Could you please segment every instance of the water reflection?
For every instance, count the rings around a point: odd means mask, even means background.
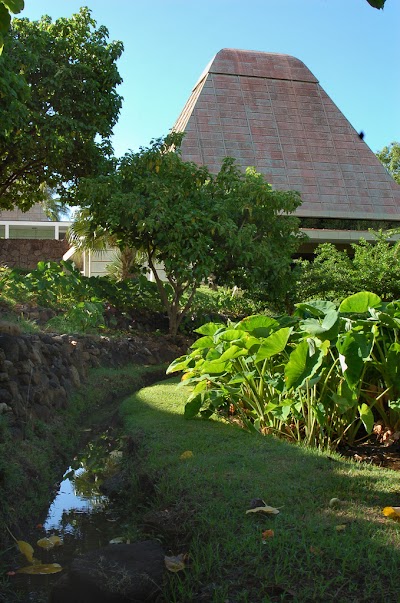
[[[61,482],[56,495],[51,503],[43,526],[38,525],[34,532],[27,534],[25,539],[33,544],[35,550],[43,563],[59,563],[65,570],[73,558],[90,550],[106,545],[111,539],[121,535],[122,521],[120,515],[121,509],[112,505],[107,497],[101,494],[100,487],[104,480],[121,471],[122,455],[120,441],[110,430],[96,437],[73,459]],[[15,592],[7,603],[47,603],[52,585],[60,578],[58,574],[47,576],[43,575],[31,576],[22,574],[13,577]],[[58,536],[63,540],[63,545],[47,551],[42,549],[38,552],[36,543],[39,538],[47,537],[53,534]],[[22,561],[18,558],[18,564]]]
[[[53,530],[58,530],[62,527],[63,531],[67,533],[73,533],[75,529],[75,525],[63,523],[63,514],[73,511],[79,513],[88,512],[103,505],[107,499],[98,492],[98,481],[92,481],[89,477],[89,472],[82,467],[75,470],[69,467],[60,485],[58,492],[49,509],[47,517],[43,527],[46,531]]]

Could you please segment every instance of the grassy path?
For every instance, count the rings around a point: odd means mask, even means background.
[[[382,507],[400,504],[400,473],[359,464],[266,437],[250,435],[224,422],[198,419],[186,422],[182,415],[187,390],[177,388],[176,381],[167,381],[142,390],[125,401],[122,406],[125,430],[132,452],[129,468],[141,489],[147,482],[149,491],[135,510],[138,522],[142,517],[141,535],[160,538],[168,554],[190,553],[190,561],[184,571],[171,575],[165,596],[166,602],[260,603],[275,601],[358,603],[397,603],[400,599],[398,573],[400,562],[400,524],[382,516]],[[280,514],[246,513],[252,499],[259,498],[280,510]],[[273,529],[273,535],[263,543],[262,532]],[[340,499],[340,503],[330,506],[331,498]]]

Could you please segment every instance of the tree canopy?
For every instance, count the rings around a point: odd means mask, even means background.
[[[9,29],[11,21],[11,13],[15,14],[19,13],[23,10],[24,6],[24,0],[0,0],[0,54],[1,56],[4,44],[4,37],[7,33]]]
[[[64,203],[72,199],[72,191],[80,178],[100,174],[113,154],[110,139],[113,127],[117,121],[122,101],[115,88],[122,81],[115,63],[123,51],[122,42],[108,42],[108,30],[103,26],[97,27],[88,8],[83,8],[70,18],[61,18],[54,22],[47,16],[32,22],[26,19],[13,19],[9,33],[5,39],[5,48],[0,60],[0,183],[0,209],[12,209],[14,205],[25,211],[42,199],[43,184],[53,189]]]
[[[392,142],[390,145],[386,146],[380,151],[376,154],[378,158],[381,162],[387,169],[398,184],[400,184],[400,142]]]
[[[207,167],[182,161],[179,150],[183,134],[174,133],[163,139],[152,141],[150,147],[123,156],[113,174],[83,181],[78,192],[78,202],[89,210],[91,227],[94,231],[100,227],[113,235],[121,248],[126,246],[144,251],[147,263],[154,275],[161,299],[169,317],[171,333],[175,334],[182,319],[188,312],[196,289],[209,275],[214,275],[218,284],[236,283],[250,289],[263,288],[267,297],[281,294],[290,269],[291,256],[299,242],[298,219],[290,215],[300,204],[299,193],[274,191],[254,169],[242,174],[230,158],[225,159],[218,175],[211,174]],[[165,272],[167,281],[162,281],[161,266]]]

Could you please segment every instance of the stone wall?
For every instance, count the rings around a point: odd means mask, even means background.
[[[69,244],[66,240],[24,239],[0,239],[0,265],[5,265],[11,268],[17,267],[19,268],[34,269],[39,261],[60,261],[65,253],[69,248]]]
[[[69,395],[86,379],[89,368],[100,366],[117,367],[130,363],[154,365],[169,362],[186,351],[163,338],[145,337],[128,337],[117,339],[111,339],[107,337],[36,334],[31,335],[13,334],[11,327],[9,332],[0,332],[0,414],[6,413],[17,432],[19,424],[36,418],[47,422],[59,409],[67,407]]]

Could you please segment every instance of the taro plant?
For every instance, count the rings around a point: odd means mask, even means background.
[[[230,323],[226,326],[218,323],[208,323],[196,331],[203,336],[194,343],[190,352],[174,361],[167,372],[184,371],[182,383],[194,386],[185,408],[185,416],[189,418],[199,414],[207,416],[222,410],[234,412],[245,427],[264,433],[271,432],[316,446],[334,448],[342,442],[352,443],[358,436],[371,434],[376,419],[382,420],[386,426],[396,429],[400,424],[400,345],[398,341],[400,322],[400,302],[383,303],[377,294],[362,291],[345,299],[338,308],[331,302],[319,300],[298,304],[294,315],[272,318],[260,315],[251,316],[237,323]]]

